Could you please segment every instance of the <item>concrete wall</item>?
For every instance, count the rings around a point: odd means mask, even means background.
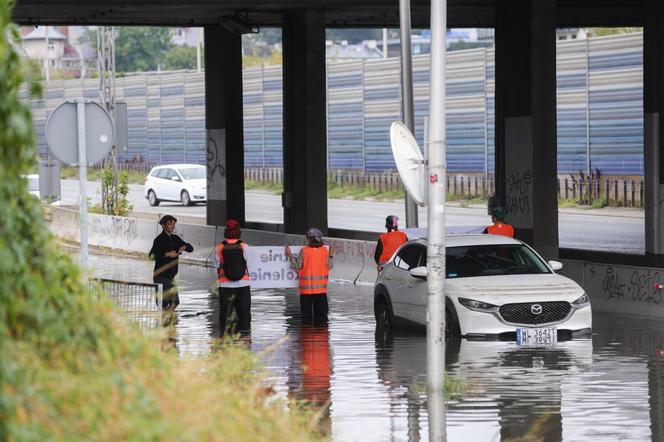
[[[590,296],[593,310],[645,317],[664,318],[664,290],[656,288],[656,284],[664,284],[664,269],[640,267],[621,266],[580,261],[566,260],[561,260],[565,264],[563,269],[560,273],[571,278],[581,285]]]
[[[90,214],[88,221],[88,241],[91,248],[100,248],[146,256],[150,249],[154,238],[162,231],[158,223],[159,216],[155,215],[154,219],[140,219]],[[325,238],[324,242],[334,249],[334,267],[330,275],[334,280],[351,281],[363,284],[374,284],[376,276],[376,268],[373,258],[376,243],[366,241]],[[179,221],[175,232],[194,247],[194,252],[187,255],[183,261],[203,264],[207,261],[214,262],[213,245],[223,240],[223,227],[186,224]],[[62,207],[50,206],[50,228],[54,236],[67,241],[78,243],[80,239],[79,215],[77,210]],[[243,229],[241,238],[250,245],[270,246],[299,245],[305,244],[303,235],[294,235],[271,232]]]
[[[664,290],[655,289],[655,283],[664,284],[664,269],[620,266],[570,260],[561,260],[565,265],[561,273],[579,283],[590,294],[593,310],[664,319]],[[88,234],[90,246],[146,256],[152,244],[153,238],[162,230],[157,223],[158,215],[152,219],[139,219],[98,215],[90,215]],[[332,279],[351,282],[357,280],[358,284],[374,284],[376,273],[373,257],[375,242],[326,238],[325,242],[334,248],[335,266],[331,273]],[[177,226],[177,233],[194,246],[195,250],[185,261],[203,264],[208,260],[213,260],[213,245],[223,238],[223,229],[210,226],[184,224],[179,222]],[[79,242],[79,219],[77,210],[51,206],[50,229],[56,237],[72,242]],[[287,242],[292,245],[303,244],[302,236],[244,229],[242,238],[251,245],[269,245],[282,246]]]

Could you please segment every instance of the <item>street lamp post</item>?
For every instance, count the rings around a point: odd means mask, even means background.
[[[445,66],[446,0],[431,0],[431,69],[430,92],[430,114],[428,144],[428,169],[429,181],[428,195],[427,300],[427,373],[429,436],[429,441],[446,441],[446,423],[444,393],[445,359],[445,276],[445,187],[446,183],[445,96]]]

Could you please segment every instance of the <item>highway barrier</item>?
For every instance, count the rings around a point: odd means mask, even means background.
[[[561,273],[578,282],[589,295],[594,310],[646,317],[664,318],[664,269],[629,266],[620,266],[572,260],[560,260],[566,263]],[[157,222],[161,215],[155,214],[154,219],[139,219],[91,214],[88,233],[89,246],[146,257],[154,238],[162,229]],[[376,268],[373,258],[376,243],[372,241],[351,240],[325,237],[324,242],[332,247],[334,254],[334,268],[331,274],[333,280],[369,285],[375,284]],[[214,245],[223,239],[223,227],[178,223],[176,233],[194,246],[195,251],[182,261],[205,265],[214,265]],[[77,210],[49,205],[51,230],[56,237],[69,242],[79,243],[79,220]],[[252,245],[272,246],[280,252],[285,244],[300,245],[304,243],[303,235],[298,235],[243,229],[243,240]]]

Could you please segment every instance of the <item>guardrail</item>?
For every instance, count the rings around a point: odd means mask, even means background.
[[[163,296],[163,288],[162,284],[132,282],[110,279],[90,278],[90,285],[98,297],[103,292],[109,297],[118,308],[117,311],[122,313],[125,318],[137,324],[143,333],[150,336],[159,334],[162,322],[162,312],[161,307]]]

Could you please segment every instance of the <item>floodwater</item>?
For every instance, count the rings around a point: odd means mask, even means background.
[[[447,435],[449,441],[543,440],[552,441],[664,440],[664,322],[595,314],[592,339],[571,340],[546,349],[523,349],[510,342],[477,342],[462,340],[448,346],[446,360],[449,377],[454,380],[455,392],[447,398]],[[300,326],[298,297],[292,292],[263,290],[252,291],[252,332],[245,342],[253,351],[260,352],[277,396],[302,399],[324,409],[321,426],[336,441],[402,441],[427,440],[426,373],[426,337],[422,334],[398,332],[388,337],[376,337],[372,308],[372,288],[334,282],[330,288],[330,325],[324,329]],[[181,264],[179,274],[180,300],[174,332],[176,349],[183,358],[205,355],[212,351],[212,341],[219,336],[217,301],[207,290],[214,282],[214,269]],[[94,276],[150,283],[152,262],[111,256],[89,255]]]

